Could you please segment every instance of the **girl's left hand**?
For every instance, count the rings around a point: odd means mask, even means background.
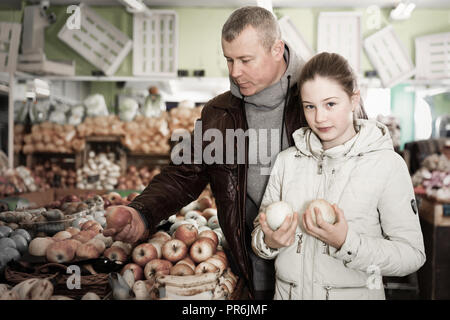
[[[307,209],[302,218],[303,225],[307,233],[315,237],[333,247],[339,250],[345,241],[347,236],[348,226],[343,211],[334,204],[333,205],[336,215],[336,220],[335,224],[331,224],[326,222],[322,217],[320,210],[317,208],[315,208],[317,227],[314,223],[311,216],[312,212]]]

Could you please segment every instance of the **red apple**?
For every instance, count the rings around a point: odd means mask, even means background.
[[[87,242],[96,236],[98,233],[92,230],[83,230],[78,233],[74,235],[73,235],[71,239],[74,239],[80,241],[81,243],[85,243]]]
[[[65,241],[58,241],[51,244],[47,247],[46,253],[46,257],[49,262],[60,263],[66,263],[72,261],[75,256],[75,251],[73,248],[73,246]]]
[[[196,266],[193,260],[189,257],[185,257],[185,258],[181,260],[176,263],[177,265],[180,264],[184,264],[188,266],[194,271]]]
[[[160,238],[153,238],[147,241],[155,247],[157,251],[157,258],[159,258],[159,260],[162,256],[162,248],[164,244],[164,243],[168,241],[166,241]]]
[[[194,275],[195,273],[193,269],[187,265],[185,264],[176,264],[176,265],[171,267],[170,270],[170,275],[184,276],[187,275]]]
[[[162,259],[155,259],[150,261],[145,265],[144,272],[145,278],[149,280],[154,279],[155,276],[160,275],[168,275],[170,272],[170,268],[172,267],[172,263],[170,261]]]
[[[117,261],[126,262],[128,258],[128,256],[123,248],[116,246],[112,246],[104,251],[103,255],[107,258],[112,261]]]
[[[94,259],[99,257],[100,253],[97,249],[96,245],[93,243],[84,243],[80,245],[79,245],[76,251],[76,257],[80,259]]]
[[[167,232],[163,231],[159,231],[157,232],[151,236],[151,239],[160,238],[166,241],[168,241],[172,239],[172,237]]]
[[[184,224],[179,226],[176,230],[174,234],[174,238],[183,241],[188,247],[193,243],[194,243],[197,238],[198,232],[197,228],[194,225],[190,224]]]
[[[211,198],[207,196],[203,196],[203,197],[197,200],[197,208],[199,211],[203,211],[208,208],[210,208],[212,207],[212,203]]]
[[[137,264],[142,267],[146,267],[144,266],[150,261],[157,258],[158,254],[157,250],[153,244],[149,243],[142,243],[135,248],[132,253],[132,260]]]
[[[212,208],[208,208],[199,213],[208,220],[213,216],[217,215],[217,209]]]
[[[66,231],[60,231],[51,237],[56,241],[60,241],[66,239],[68,239],[72,237],[72,234],[70,232]]]
[[[171,262],[176,262],[184,258],[188,252],[188,248],[186,244],[182,241],[178,239],[173,239],[169,241],[168,241],[163,245],[162,250],[162,254],[164,258]]]
[[[128,264],[124,266],[121,272],[122,276],[127,269],[128,269],[132,270],[134,277],[135,281],[142,280],[144,277],[144,272],[142,267],[134,263],[128,263]]]
[[[204,261],[202,262],[196,266],[195,273],[196,274],[208,273],[217,272],[219,269],[214,265],[206,261]]]
[[[226,271],[227,265],[225,261],[224,261],[222,257],[215,255],[213,255],[204,262],[206,262],[211,264],[217,267],[220,271],[221,274],[225,269]]]
[[[122,205],[123,200],[120,194],[116,192],[109,192],[106,196],[106,197],[110,202],[113,205]]]
[[[127,196],[127,200],[130,201],[132,201],[140,194],[136,192],[133,192],[131,193]]]
[[[218,246],[219,240],[217,235],[214,231],[210,230],[205,230],[199,233],[198,238],[205,237],[209,238],[214,241],[216,247]]]
[[[197,263],[199,263],[205,261],[214,254],[215,254],[216,250],[216,246],[213,240],[209,238],[205,237],[201,237],[196,240],[192,245],[190,249],[190,255],[193,261]]]

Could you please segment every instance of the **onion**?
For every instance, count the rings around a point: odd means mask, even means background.
[[[281,225],[287,216],[289,216],[293,214],[293,210],[289,203],[283,201],[279,201],[279,202],[272,203],[272,204],[268,206],[265,213],[266,213],[266,219],[267,223],[272,230],[277,230]]]
[[[312,220],[316,226],[316,216],[314,208],[318,208],[320,210],[322,217],[327,223],[334,224],[336,221],[336,216],[333,208],[330,203],[323,199],[317,199],[313,201],[309,204],[308,208],[311,212],[312,216]]]

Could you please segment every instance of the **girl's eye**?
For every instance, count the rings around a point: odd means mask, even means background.
[[[332,107],[337,104],[333,102],[328,102],[327,105],[328,107]]]
[[[315,107],[312,105],[304,105],[304,108],[307,109],[312,109]]]

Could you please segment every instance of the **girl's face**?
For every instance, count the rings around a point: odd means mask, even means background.
[[[353,112],[359,104],[359,91],[354,94],[350,97],[337,82],[331,79],[317,76],[312,80],[306,81],[301,88],[302,103],[305,116],[309,126],[322,142],[323,148],[325,150],[344,143],[352,138],[356,133],[353,124]]]

